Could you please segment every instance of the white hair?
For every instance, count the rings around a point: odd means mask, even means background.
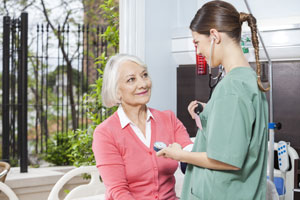
[[[116,55],[111,57],[108,61],[105,67],[104,72],[103,78],[101,95],[102,97],[102,102],[104,106],[109,108],[117,105],[120,104],[120,100],[117,95],[118,84],[119,74],[119,69],[122,63],[126,61],[130,61],[136,63],[141,66],[146,68],[146,66],[144,62],[136,56],[125,54],[118,54]]]

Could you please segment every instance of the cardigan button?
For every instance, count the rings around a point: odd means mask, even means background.
[[[152,155],[152,152],[149,152],[150,155]]]

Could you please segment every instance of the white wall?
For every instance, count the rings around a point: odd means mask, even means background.
[[[176,25],[177,21],[176,14],[177,9],[176,5],[176,1],[172,0],[150,0],[152,1],[146,0],[146,16],[145,25],[146,23],[145,32],[145,61],[148,66],[149,73],[152,79],[153,85],[151,101],[150,100],[149,106],[157,109],[162,110],[170,109],[176,112],[176,64],[173,59],[171,53],[171,38],[172,30]]]
[[[169,109],[176,112],[176,69],[177,65],[172,57],[171,51],[172,31],[177,23],[177,4],[178,0],[120,0],[120,52],[132,54],[142,58],[148,66],[148,70],[153,82],[152,96],[150,101],[149,106],[160,110],[165,110]],[[145,41],[140,41],[142,37]]]

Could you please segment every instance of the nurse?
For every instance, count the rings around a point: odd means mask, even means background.
[[[190,25],[193,38],[198,50],[209,62],[209,67],[223,66],[227,75],[216,87],[211,97],[200,116],[203,129],[198,131],[192,152],[184,151],[179,144],[173,143],[156,154],[160,156],[188,163],[181,196],[181,200],[243,200],[266,200],[267,139],[268,121],[268,106],[265,93],[268,89],[263,88],[260,78],[260,70],[258,42],[255,18],[251,14],[240,13],[229,3],[221,1],[210,1],[198,10]],[[246,20],[251,29],[253,47],[255,48],[256,66],[256,72],[251,68],[240,47],[241,31],[241,26]],[[192,114],[197,102],[193,101],[189,106],[188,111]]]

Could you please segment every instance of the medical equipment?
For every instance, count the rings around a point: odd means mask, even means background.
[[[203,54],[197,54],[197,45],[195,45],[196,57],[196,74],[199,75],[206,75],[207,73],[207,63],[204,56],[201,55]]]
[[[289,169],[290,165],[289,167],[288,153],[287,151],[288,146],[286,142],[282,141],[281,141],[279,142],[278,143],[278,147],[277,151],[278,155],[278,162],[279,168],[281,171],[285,172]]]
[[[194,112],[198,115],[203,111],[203,107],[201,103],[198,103],[197,107],[194,109]]]
[[[163,149],[164,148],[168,147],[167,146],[164,142],[158,142],[160,141],[156,142],[155,141],[153,148],[156,152],[157,152]]]
[[[284,178],[274,177],[274,182],[277,187],[278,193],[279,195],[283,196],[283,199],[285,199],[286,189],[286,172],[289,170],[291,170],[290,166],[290,162],[288,154],[288,150],[289,144],[288,144],[284,141],[280,141],[277,145],[278,164],[278,167],[282,173],[283,177]]]
[[[216,86],[219,82],[224,76],[224,72],[223,67],[221,64],[219,67],[219,71],[217,76],[216,77],[212,77],[211,71],[210,70],[209,77],[209,83],[210,93],[209,98],[210,100],[213,91]],[[212,80],[214,80],[214,83],[212,83]]]
[[[201,121],[199,115],[203,110],[203,105],[202,107],[201,103],[197,103],[197,106],[194,110],[194,117],[197,127],[201,130],[202,130],[202,126]]]
[[[214,37],[213,37],[211,42],[210,49],[210,54],[208,66],[209,70],[209,83],[210,93],[209,98],[210,100],[213,90],[220,80],[224,77],[225,73],[225,72],[222,65],[219,66],[219,71],[217,76],[215,77],[213,77],[211,70],[211,61],[213,45],[216,38]],[[197,46],[194,41],[195,46],[196,58],[196,74],[199,75],[206,75],[207,73],[207,63],[204,56],[201,55],[203,54],[198,54],[197,51]]]
[[[210,50],[209,61],[208,65],[209,69],[209,81],[210,93],[209,98],[210,100],[213,91],[216,86],[219,82],[224,76],[224,70],[222,65],[219,66],[219,71],[217,76],[215,77],[212,76],[211,67],[212,69],[212,65],[211,61],[212,59],[213,45],[215,40],[214,36],[211,41]],[[214,83],[212,83],[212,80],[214,80]]]
[[[279,143],[274,143],[274,148],[273,152],[275,162],[273,164],[273,169],[274,179],[273,183],[274,183],[279,196],[279,200],[292,200],[293,195],[294,183],[294,177],[298,175],[296,174],[297,170],[297,165],[295,165],[295,160],[299,159],[299,156],[295,149],[291,146],[290,146],[289,142],[285,142],[287,145],[286,151],[288,156],[288,162],[289,168],[285,171],[280,170],[279,162],[279,158],[277,158],[278,153],[277,151],[280,147]],[[268,174],[270,174],[269,169],[270,171],[270,167],[268,162]],[[270,145],[270,141],[269,140],[268,145]]]

